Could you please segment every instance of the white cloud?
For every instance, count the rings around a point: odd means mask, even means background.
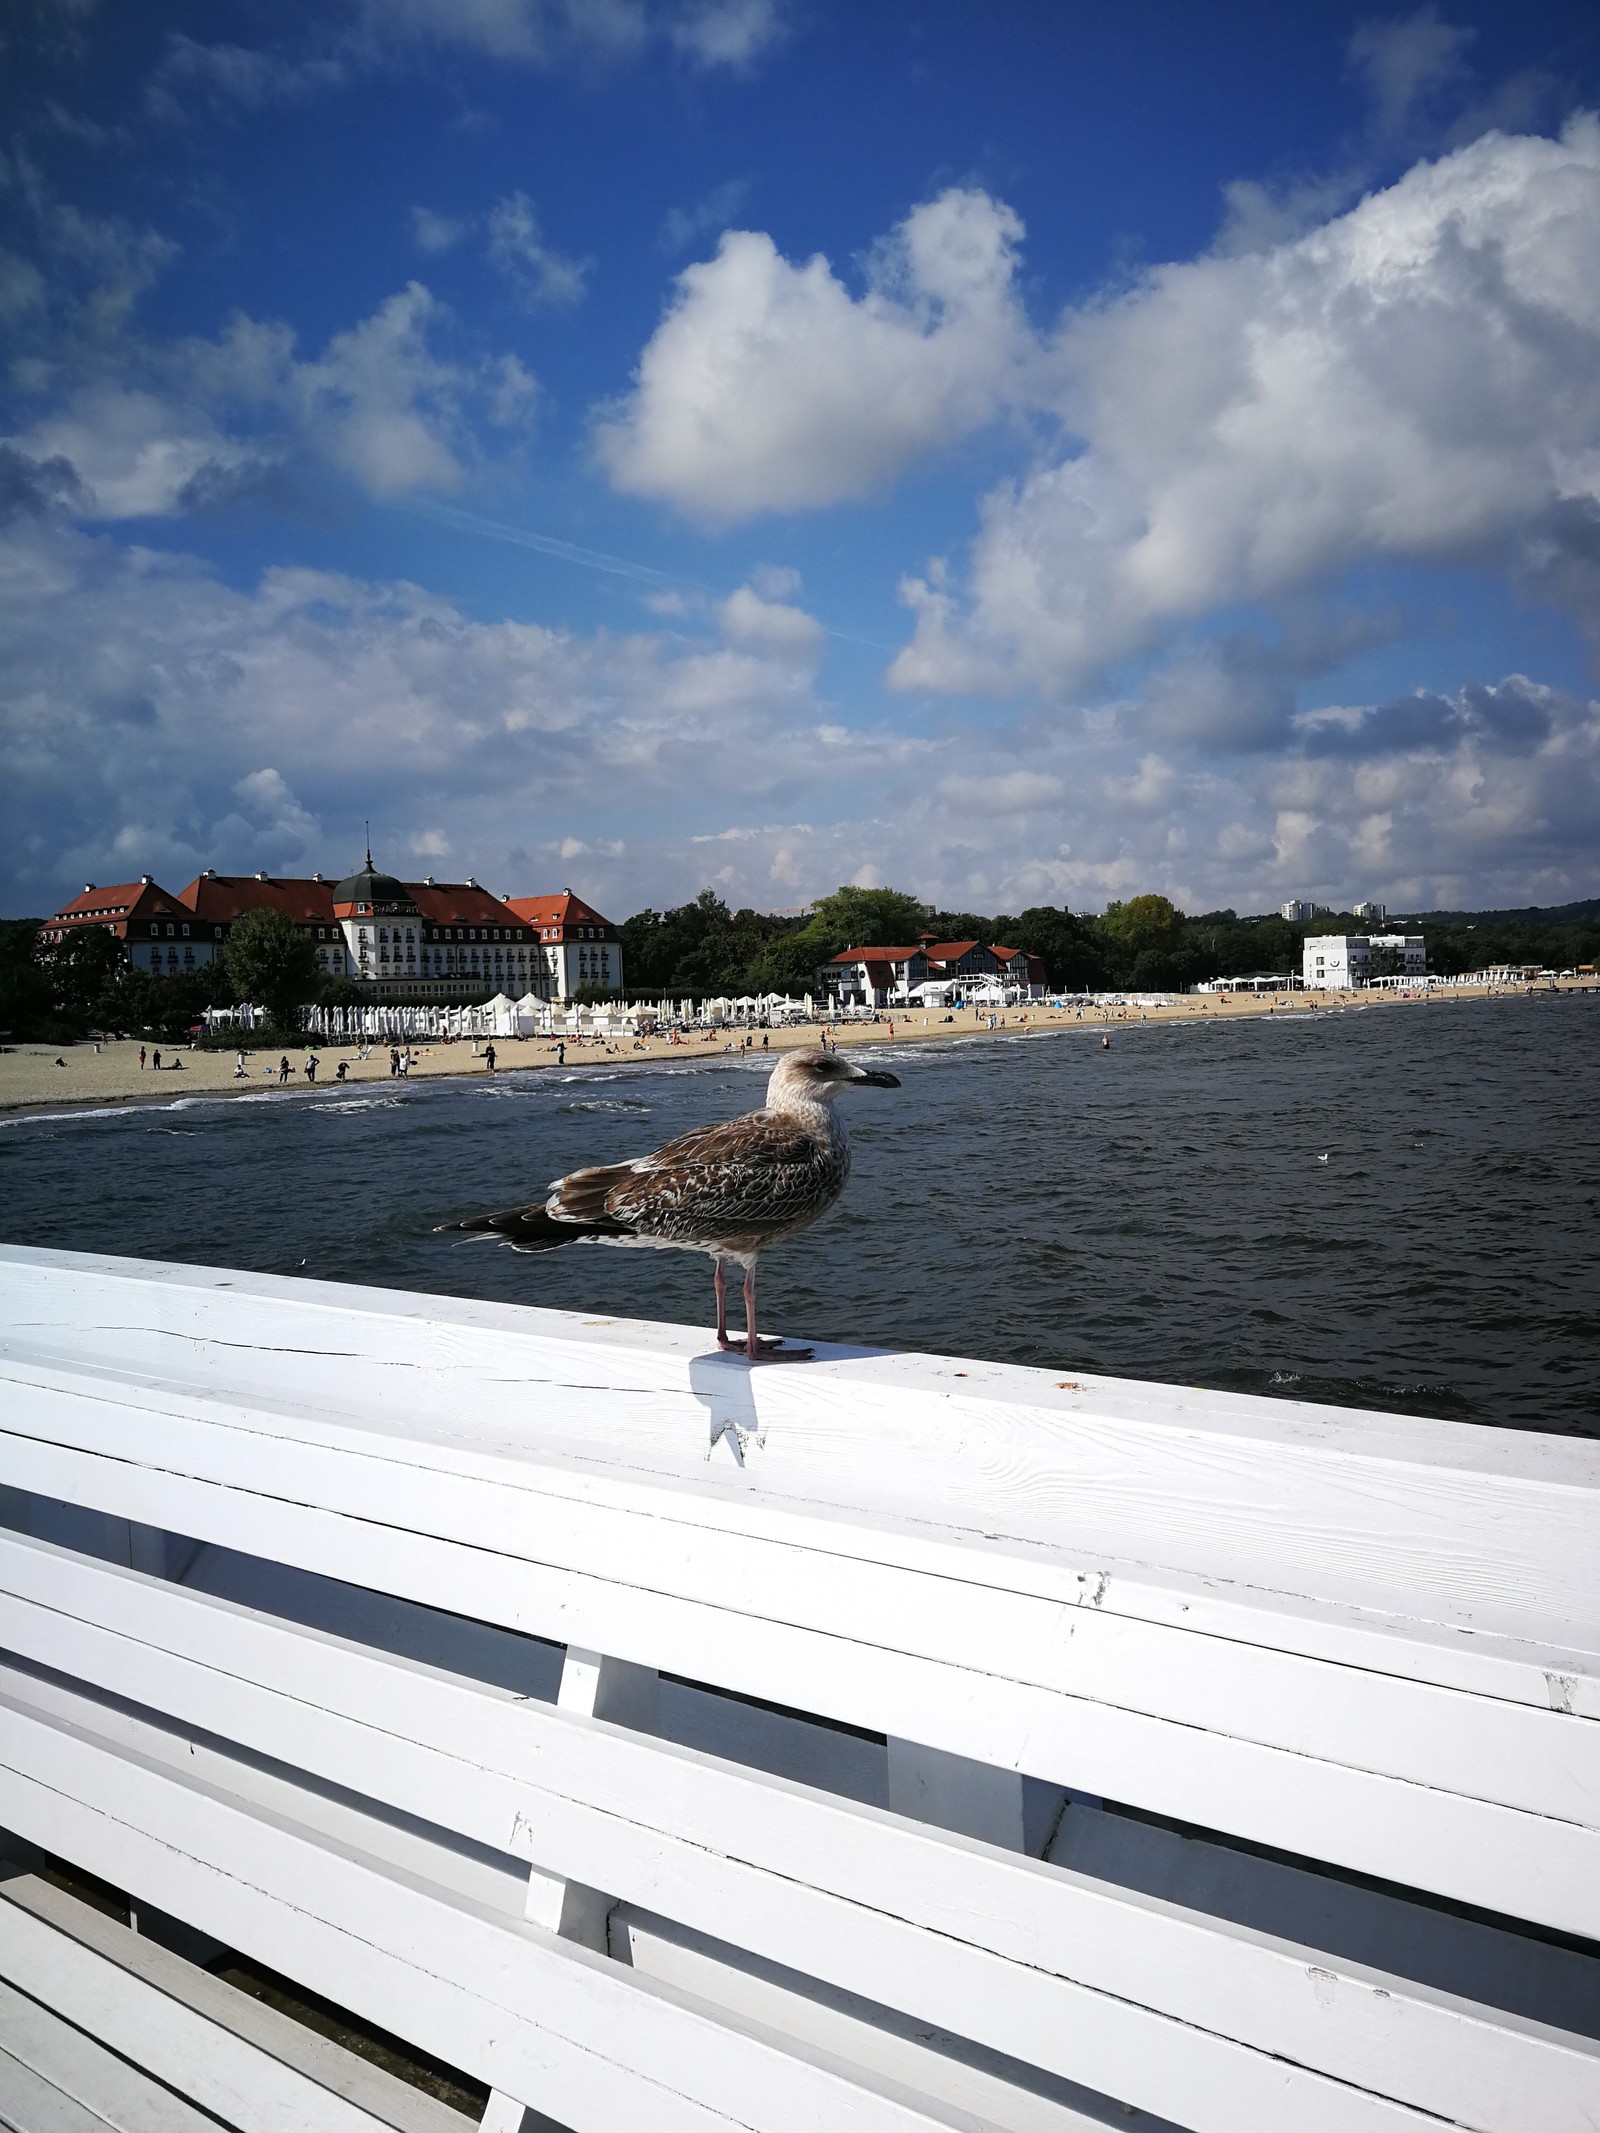
[[[348,75],[344,62],[335,56],[312,54],[292,59],[273,52],[227,44],[206,45],[180,33],[170,33],[166,51],[146,90],[146,106],[153,115],[172,121],[190,117],[197,102],[227,101],[246,108],[302,101],[341,86]]]
[[[370,42],[379,48],[409,41],[436,42],[475,51],[500,60],[547,62],[575,47],[617,53],[637,50],[648,33],[644,9],[630,0],[363,0],[362,13]]]
[[[1188,908],[1269,909],[1286,893],[1461,905],[1559,901],[1594,892],[1594,822],[1600,819],[1600,707],[1524,678],[1305,715],[1228,777],[1146,737],[1142,707],[1013,724],[851,719],[817,695],[810,665],[781,643],[711,645],[657,632],[583,635],[516,622],[478,622],[424,589],[283,568],[238,591],[184,557],[132,549],[23,515],[0,538],[0,750],[7,765],[0,908],[43,910],[80,882],[148,870],[177,887],[204,864],[234,871],[343,868],[359,850],[360,816],[372,813],[381,846],[420,869],[449,853],[450,867],[516,890],[558,886],[564,864],[613,916],[693,895],[713,868],[735,902],[793,904],[856,877],[888,881],[955,908],[1001,909],[1163,890]],[[567,862],[528,835],[532,821],[588,848]]]
[[[1065,789],[1061,779],[1053,774],[1022,769],[991,776],[951,774],[940,781],[940,792],[961,807],[994,816],[1021,815],[1052,807],[1062,799]]]
[[[881,488],[921,453],[947,445],[993,417],[1010,393],[1026,335],[1013,281],[1022,226],[1010,209],[978,190],[951,190],[915,210],[870,257],[864,293],[853,297],[821,255],[795,266],[760,232],[727,232],[715,259],[684,270],[670,310],[640,357],[635,390],[597,426],[597,449],[616,487],[719,521],[836,502]]]
[[[659,240],[661,249],[669,254],[685,251],[703,235],[729,227],[750,192],[750,180],[736,177],[725,182],[690,204],[670,208],[664,218]]]
[[[1191,617],[1329,579],[1355,560],[1465,559],[1548,520],[1558,504],[1600,496],[1600,122],[1585,115],[1556,140],[1491,135],[1407,176],[1322,228],[1262,254],[1157,268],[1125,295],[1069,316],[1051,348],[1055,400],[1068,436],[1082,440],[986,498],[964,602],[937,573],[906,583],[918,631],[891,671],[898,686],[955,690],[1023,684],[1069,690]]]
[[[411,222],[413,239],[418,249],[428,256],[439,256],[453,249],[464,238],[471,226],[469,219],[452,217],[421,206],[411,208]]]
[[[528,304],[570,305],[582,300],[590,265],[567,257],[545,242],[533,204],[525,193],[516,191],[499,201],[488,215],[488,257],[522,301]]]
[[[701,66],[746,69],[772,48],[786,33],[783,11],[776,0],[693,0],[670,25],[669,34],[676,47]]]
[[[1441,91],[1464,80],[1467,53],[1477,34],[1473,29],[1447,24],[1430,5],[1406,17],[1364,22],[1353,32],[1349,47],[1351,63],[1365,81],[1373,103],[1373,125],[1380,138],[1401,136],[1419,107]]]
[[[822,625],[803,609],[778,599],[764,598],[749,586],[741,587],[718,605],[717,615],[728,643],[779,658],[813,662],[820,654],[825,636]]]
[[[513,356],[471,365],[448,360],[435,347],[449,315],[425,287],[413,282],[355,325],[333,336],[319,357],[300,359],[289,327],[236,315],[217,340],[191,339],[167,346],[124,340],[119,367],[133,384],[81,383],[10,442],[34,463],[64,459],[82,484],[88,514],[108,519],[161,514],[202,504],[262,481],[300,460],[333,467],[376,497],[457,487],[472,449],[467,404],[479,398],[492,422],[511,429],[527,423],[537,396],[536,382]]]

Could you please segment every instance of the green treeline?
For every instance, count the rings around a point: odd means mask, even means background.
[[[731,909],[711,888],[675,910],[638,912],[620,927],[628,989],[634,997],[706,997],[814,990],[816,967],[848,946],[911,945],[922,935],[1019,947],[1040,955],[1052,989],[1177,990],[1214,976],[1297,971],[1306,934],[1371,931],[1349,914],[1328,914],[1306,925],[1221,911],[1189,916],[1158,895],[1135,897],[1093,917],[1042,904],[1013,915],[938,910],[893,889],[841,888],[798,917]],[[255,998],[289,1028],[296,1004],[316,999],[349,1005],[371,996],[351,981],[319,979],[312,950],[289,921],[263,911],[235,926],[224,964],[202,966],[189,975],[155,978],[127,966],[118,942],[100,929],[86,929],[54,949],[41,946],[38,920],[0,921],[0,1040],[66,1042],[93,1030],[178,1039],[198,1020],[204,1007]],[[1427,936],[1429,968],[1443,976],[1510,962],[1565,968],[1600,957],[1600,899],[1563,906],[1484,912],[1439,911],[1389,921]]]
[[[1160,895],[1137,896],[1094,917],[1047,905],[995,916],[927,907],[903,892],[845,887],[819,901],[804,918],[730,910],[711,888],[675,910],[639,912],[620,927],[629,992],[637,996],[721,996],[813,990],[816,967],[849,946],[911,945],[922,935],[1024,948],[1041,956],[1052,989],[1176,990],[1213,977],[1300,971],[1302,942],[1308,934],[1376,931],[1349,914],[1326,914],[1309,923],[1290,923],[1274,915],[1242,918],[1230,909],[1189,916]],[[1446,976],[1507,961],[1563,967],[1594,960],[1600,948],[1600,899],[1561,907],[1489,913],[1437,912],[1389,922],[1427,935],[1430,968]]]

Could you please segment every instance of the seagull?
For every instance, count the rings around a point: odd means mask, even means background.
[[[847,1129],[833,1107],[842,1090],[856,1086],[900,1087],[897,1075],[856,1065],[835,1051],[789,1052],[779,1061],[759,1110],[678,1136],[651,1154],[620,1163],[579,1169],[553,1182],[542,1200],[441,1225],[440,1230],[497,1235],[521,1252],[537,1252],[584,1240],[706,1252],[713,1259],[719,1349],[743,1348],[751,1363],[811,1360],[813,1350],[757,1337],[756,1262],[760,1251],[815,1224],[840,1196],[850,1171]],[[727,1331],[726,1266],[742,1267],[746,1331],[742,1344]]]
[[[1327,1152],[1317,1154],[1317,1160],[1319,1164],[1326,1165],[1329,1160],[1329,1156]]]

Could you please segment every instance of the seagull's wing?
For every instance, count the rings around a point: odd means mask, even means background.
[[[600,1212],[641,1235],[676,1242],[705,1244],[779,1234],[823,1212],[842,1188],[849,1163],[843,1147],[826,1144],[792,1117],[762,1110],[681,1135],[650,1155],[606,1172],[580,1173],[562,1182],[550,1211],[558,1216],[566,1211],[568,1187],[580,1187],[572,1205],[592,1206],[591,1193],[605,1180]]]
[[[700,1248],[726,1241],[757,1240],[801,1226],[826,1210],[843,1186],[848,1169],[848,1152],[827,1148],[792,1119],[759,1111],[683,1134],[650,1154],[624,1163],[587,1167],[555,1181],[542,1200],[442,1225],[445,1229],[499,1235],[523,1253],[547,1250],[588,1237],[622,1240],[634,1237]]]

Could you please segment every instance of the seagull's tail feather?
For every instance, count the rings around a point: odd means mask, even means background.
[[[540,1202],[469,1217],[459,1222],[440,1225],[441,1230],[496,1235],[510,1242],[517,1251],[535,1252],[553,1249],[585,1238],[632,1238],[637,1234],[632,1224],[612,1216],[606,1202],[614,1186],[634,1179],[635,1165],[625,1163],[584,1168],[557,1180]]]

